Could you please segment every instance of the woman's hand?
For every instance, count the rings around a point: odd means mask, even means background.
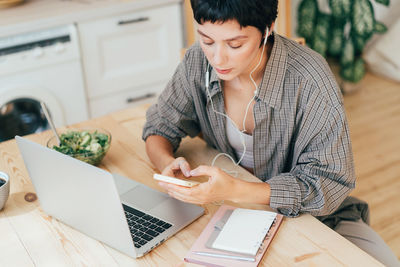
[[[228,200],[235,201],[235,186],[239,180],[238,180],[224,172],[220,169],[216,167],[204,166],[199,166],[199,167],[189,172],[189,176],[208,176],[210,180],[190,188],[163,182],[158,182],[162,187],[166,189],[169,195],[179,200],[186,202],[197,204],[205,204],[217,201]],[[173,170],[172,165],[169,169]],[[185,172],[181,167],[180,169]],[[166,172],[165,175],[169,175]]]
[[[191,176],[190,173],[191,169],[189,164],[186,160],[186,159],[182,157],[179,157],[175,159],[169,164],[164,168],[161,174],[163,175],[180,178],[186,178]]]

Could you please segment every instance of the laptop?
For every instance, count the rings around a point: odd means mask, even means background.
[[[204,214],[204,209],[196,205],[182,202],[171,197],[167,194],[154,190],[147,186],[117,174],[113,174],[16,135],[15,138],[42,208],[46,213],[83,233],[108,245],[134,258],[141,257],[192,222]]]

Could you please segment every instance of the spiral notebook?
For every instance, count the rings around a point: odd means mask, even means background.
[[[283,219],[283,216],[274,212],[236,208],[228,205],[223,205],[217,211],[185,257],[185,261],[210,266],[257,266],[262,258],[267,248],[270,244]]]

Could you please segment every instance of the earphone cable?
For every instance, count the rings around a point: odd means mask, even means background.
[[[215,156],[212,162],[211,166],[214,166],[215,162],[219,157],[224,155],[230,159],[237,167],[243,159],[245,155],[247,150],[244,138],[244,135],[246,131],[245,124],[249,108],[251,104],[255,99],[257,95],[257,91],[258,87],[252,76],[253,72],[258,68],[261,63],[263,56],[269,33],[269,30],[267,26],[266,33],[266,37],[265,37],[261,54],[259,61],[255,68],[250,72],[249,76],[255,87],[254,95],[251,99],[247,105],[243,122],[243,129],[244,130],[240,131],[238,125],[227,115],[218,111],[216,111],[211,95],[209,91],[209,80],[210,76],[209,69],[209,62],[207,66],[205,81],[206,92],[210,100],[212,109],[215,113],[220,115],[230,120],[232,123],[238,130],[241,134],[239,136],[243,146],[243,152],[240,158],[237,163],[228,153],[220,153]],[[234,173],[236,173],[235,178],[237,175],[236,170]],[[233,173],[232,172],[225,171],[229,173]]]

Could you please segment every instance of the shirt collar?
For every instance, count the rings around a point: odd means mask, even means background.
[[[221,92],[222,92],[222,88],[220,88],[219,83],[219,79],[217,74],[214,68],[211,68],[210,74],[210,78],[209,80],[210,84],[209,85],[210,95],[213,96],[218,93]]]
[[[287,67],[287,59],[288,55],[286,47],[283,41],[281,35],[273,34],[274,42],[270,57],[269,58],[267,64],[260,87],[257,98],[266,103],[273,108],[279,109],[281,105],[283,94],[283,87],[286,69]]]
[[[268,60],[267,64],[260,87],[257,98],[266,103],[273,108],[279,109],[282,101],[284,79],[286,70],[288,56],[286,47],[283,42],[282,38],[278,35],[273,33],[273,36],[270,37],[274,38],[273,46],[270,57]],[[223,92],[219,86],[214,86],[218,84],[219,80],[218,76],[214,68],[211,68],[210,77],[210,95],[212,96],[219,92]]]
[[[219,80],[218,76],[214,68],[211,68],[210,83],[210,85],[215,82],[218,82]]]

